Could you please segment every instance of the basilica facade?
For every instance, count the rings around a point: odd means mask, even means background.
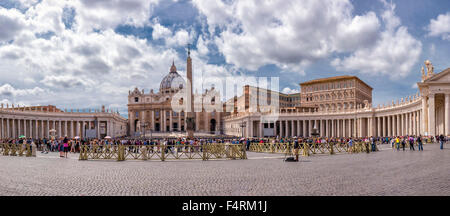
[[[166,136],[171,133],[181,134],[185,134],[187,130],[187,114],[185,110],[179,111],[173,109],[173,102],[182,106],[187,102],[186,97],[177,97],[181,91],[186,90],[187,85],[185,80],[178,74],[176,66],[173,62],[169,72],[162,80],[158,92],[151,90],[147,93],[143,90],[136,88],[132,91],[129,91],[128,100],[128,113],[129,135],[133,137],[152,136]],[[203,101],[194,100],[195,114],[194,113],[195,124],[195,130],[196,134],[209,135],[218,135],[223,133],[222,128],[222,124],[223,112],[207,112],[203,106]],[[204,98],[208,95],[217,95],[217,92],[213,87],[200,94],[198,93],[193,94],[193,98]],[[189,67],[191,61],[187,60],[188,70],[193,67]],[[215,98],[211,98],[211,103],[216,104]],[[216,103],[221,103],[218,98]]]

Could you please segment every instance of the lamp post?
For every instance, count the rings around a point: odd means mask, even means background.
[[[240,124],[242,135],[242,139],[244,136],[244,129],[246,126],[246,124],[243,120],[241,124]]]

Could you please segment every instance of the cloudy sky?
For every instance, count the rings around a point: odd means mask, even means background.
[[[251,0],[240,1],[226,0],[5,0],[0,0],[0,102],[27,105],[43,105],[52,104],[62,108],[98,108],[103,104],[126,115],[127,93],[136,87],[147,91],[159,89],[160,80],[169,72],[170,65],[174,60],[180,74],[185,76],[186,45],[191,42],[194,73],[194,77],[233,77],[241,83],[251,77],[280,77],[280,89],[287,93],[300,91],[298,83],[313,79],[339,75],[356,75],[373,87],[374,105],[380,104],[413,94],[418,91],[415,83],[420,80],[420,71],[425,59],[431,59],[437,73],[450,66],[450,1],[444,0],[415,1],[411,0],[357,0],[273,0],[269,1]]]

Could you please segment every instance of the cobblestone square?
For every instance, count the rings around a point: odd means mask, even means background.
[[[425,145],[425,152],[392,150],[389,145],[382,145],[382,151],[370,153],[327,155],[317,155],[301,159],[300,163],[289,163],[283,162],[284,155],[248,152],[249,160],[197,161],[126,161],[122,162],[112,161],[78,161],[78,154],[71,154],[68,159],[58,157],[58,153],[40,154],[35,158],[4,156],[0,156],[0,195],[56,195],[71,196],[136,195],[140,196],[167,195],[181,196],[214,195],[228,196],[243,195],[371,195],[450,195],[450,149],[439,150],[439,144]]]

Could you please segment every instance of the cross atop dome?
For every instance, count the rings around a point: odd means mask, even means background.
[[[177,72],[176,66],[174,64],[174,59],[171,67],[170,70],[170,72]]]

